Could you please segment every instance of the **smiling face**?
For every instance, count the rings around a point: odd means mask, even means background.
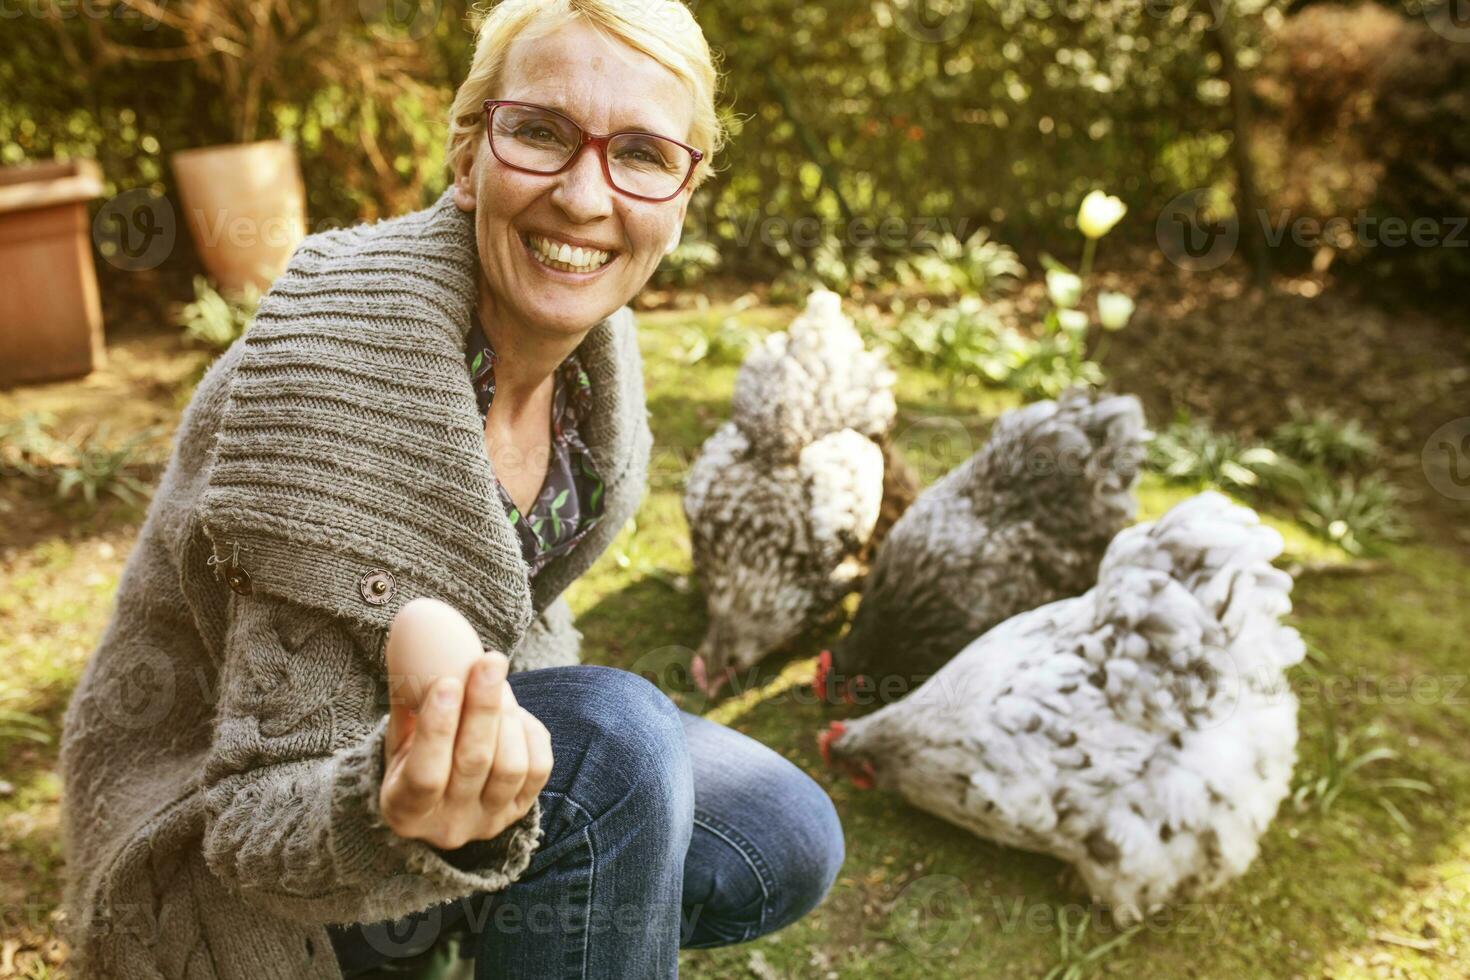
[[[682,226],[691,191],[689,186],[669,201],[653,203],[626,196],[607,185],[596,148],[584,147],[568,170],[556,175],[538,175],[510,169],[495,158],[483,133],[456,172],[454,198],[461,211],[475,211],[484,311],[503,323],[546,333],[581,334],[629,301],[644,286]],[[558,109],[587,130],[598,135],[633,128],[687,142],[694,115],[694,97],[673,73],[642,53],[576,20],[542,36],[518,38],[510,47],[497,98],[530,102]],[[611,258],[590,272],[575,272],[542,263],[528,242],[548,238],[607,252]]]

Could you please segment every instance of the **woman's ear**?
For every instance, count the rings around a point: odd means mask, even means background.
[[[477,185],[474,168],[478,158],[478,148],[480,141],[472,141],[470,147],[460,154],[454,166],[454,203],[463,212],[472,212],[476,209],[477,195]]]

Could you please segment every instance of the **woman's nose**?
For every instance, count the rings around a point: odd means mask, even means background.
[[[579,151],[571,167],[555,177],[556,183],[552,193],[552,201],[575,223],[583,223],[610,214],[612,209],[611,196],[614,192],[605,179],[597,147],[587,143]]]

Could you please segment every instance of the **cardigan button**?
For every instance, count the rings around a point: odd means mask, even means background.
[[[231,565],[226,572],[226,579],[229,586],[236,593],[242,595],[251,595],[253,591],[252,581],[248,573],[242,568],[237,565]]]
[[[392,596],[395,590],[395,582],[391,573],[384,569],[378,568],[371,570],[363,575],[359,584],[360,592],[364,600],[370,604],[377,605],[385,604]]]

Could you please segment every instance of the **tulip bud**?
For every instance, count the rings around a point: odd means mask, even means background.
[[[1065,331],[1078,333],[1084,332],[1089,324],[1089,319],[1086,313],[1080,310],[1072,309],[1065,309],[1058,312],[1058,322]]]
[[[1081,279],[1073,273],[1055,269],[1046,271],[1046,287],[1051,300],[1058,308],[1067,309],[1076,306],[1080,300],[1082,289]]]
[[[1119,198],[1110,196],[1099,190],[1094,190],[1085,196],[1080,206],[1077,219],[1079,228],[1084,235],[1091,239],[1097,239],[1107,234],[1126,213],[1127,208]]]
[[[1135,309],[1134,301],[1126,294],[1120,292],[1100,291],[1097,298],[1097,302],[1099,321],[1104,328],[1111,331],[1123,329],[1128,323]]]

